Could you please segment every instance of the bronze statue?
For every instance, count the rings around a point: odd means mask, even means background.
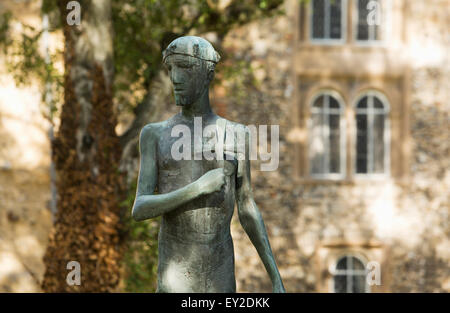
[[[135,220],[141,221],[162,215],[161,225],[159,233],[158,292],[236,292],[234,269],[234,250],[230,230],[230,224],[236,202],[240,221],[262,260],[271,280],[274,292],[285,292],[281,277],[274,259],[261,215],[253,199],[250,176],[249,141],[249,131],[245,126],[223,119],[212,112],[209,100],[209,85],[213,78],[215,67],[220,57],[209,42],[199,37],[185,36],[174,40],[163,53],[163,60],[168,70],[174,89],[176,104],[181,107],[181,112],[165,121],[146,125],[142,130],[140,136],[140,167],[136,197],[133,207],[132,214]],[[195,133],[195,121],[201,120],[203,132],[208,127],[224,132],[221,137],[232,136],[245,138],[245,146],[244,155],[239,156],[238,145],[225,145],[222,152],[209,145],[209,137],[194,138],[193,142],[183,148],[184,158],[173,157],[178,137],[172,136],[176,127]],[[206,151],[215,158],[202,157]]]

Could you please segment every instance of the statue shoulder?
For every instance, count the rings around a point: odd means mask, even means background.
[[[155,123],[150,123],[144,126],[142,129],[140,133],[140,141],[147,140],[151,140],[158,137],[159,134],[164,125],[164,122],[159,122]]]
[[[233,131],[234,133],[238,135],[243,134],[250,134],[250,130],[249,130],[248,126],[233,121],[227,120],[227,127],[228,129]]]

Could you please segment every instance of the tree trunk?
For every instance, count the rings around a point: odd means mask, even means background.
[[[59,6],[64,33],[65,43],[64,59],[65,63],[64,99],[59,130],[52,144],[54,162],[56,167],[58,200],[56,218],[44,259],[46,270],[42,284],[43,290],[47,292],[107,292],[115,289],[119,281],[120,242],[119,237],[120,226],[119,209],[122,182],[118,167],[121,154],[119,140],[115,132],[116,118],[113,109],[112,95],[113,61],[111,7],[110,0],[90,0],[78,1],[81,5],[81,24],[70,26],[66,21],[68,0],[59,0]],[[80,263],[81,285],[70,285],[65,281],[72,268],[67,269],[67,265],[71,260]]]

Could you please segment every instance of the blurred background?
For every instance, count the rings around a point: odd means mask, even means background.
[[[277,263],[287,292],[450,292],[450,229],[449,225],[450,179],[450,82],[450,0],[243,0],[94,0],[90,1],[36,0],[1,0],[0,11],[0,292],[108,291],[154,292],[156,285],[158,219],[137,223],[130,220],[139,160],[137,144],[140,129],[147,123],[164,120],[176,113],[170,81],[162,65],[161,52],[173,39],[183,35],[199,35],[210,41],[222,56],[211,91],[212,104],[217,114],[244,125],[280,125],[280,161],[278,171],[260,172],[259,160],[252,163],[253,192],[264,219]],[[271,283],[258,256],[235,216],[231,225],[235,245],[237,292],[271,292]],[[81,264],[81,286],[68,286],[66,263],[74,260]],[[365,267],[378,263],[381,273],[380,285],[367,285]]]

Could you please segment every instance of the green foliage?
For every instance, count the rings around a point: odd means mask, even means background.
[[[220,42],[223,38],[232,28],[262,17],[281,12],[276,9],[283,0],[274,0],[232,1],[227,8],[218,8],[217,1],[191,0],[133,0],[129,1],[113,0],[114,50],[116,81],[115,80],[116,100],[130,110],[140,100],[129,101],[140,91],[147,91],[155,78],[162,69],[162,51],[172,40],[182,35],[215,32]],[[125,291],[136,292],[151,292],[155,290],[156,286],[157,252],[157,236],[159,224],[159,220],[152,220],[138,223],[129,218],[126,225],[129,232],[129,244],[124,257],[125,272]],[[229,78],[235,78],[240,77],[239,73],[250,70],[247,62],[242,61],[227,67],[223,74],[218,71],[218,77]],[[127,207],[132,207],[135,193],[135,186],[129,193]],[[226,52],[220,50],[221,46],[217,47],[224,61],[227,57]]]
[[[114,57],[115,75],[114,88],[115,92],[114,99],[124,109],[133,111],[143,94],[148,92],[155,78],[162,69],[162,50],[175,38],[185,35],[201,35],[207,33],[215,33],[217,40],[215,45],[225,62],[228,54],[221,50],[221,41],[231,29],[258,19],[280,13],[279,7],[284,0],[231,0],[226,7],[221,7],[221,1],[217,0],[111,0],[114,35]],[[39,48],[39,43],[42,38],[42,31],[23,25],[23,31],[18,38],[12,39],[9,35],[9,25],[11,21],[11,15],[5,14],[0,19],[0,44],[3,48],[8,59],[8,67],[18,84],[29,84],[37,78],[43,90],[52,91],[53,99],[45,112],[51,112],[49,117],[51,120],[58,103],[62,102],[63,87],[63,75],[56,70],[55,64],[62,59],[63,51],[54,51],[47,63]],[[127,236],[127,245],[123,261],[125,275],[124,280],[126,292],[153,292],[156,287],[157,252],[157,236],[159,225],[159,219],[136,223],[130,218],[130,214],[126,214],[125,223]],[[51,33],[61,29],[61,18],[57,0],[42,0],[42,12],[49,15]],[[232,79],[240,77],[240,72],[250,73],[251,69],[247,63],[243,61],[229,65],[223,72],[219,69],[216,77]],[[123,204],[126,208],[131,208],[134,200],[136,186],[132,185]]]
[[[58,11],[58,1],[52,0],[43,0],[42,3],[41,9],[42,13],[47,14]]]
[[[53,114],[56,110],[56,105],[62,97],[63,87],[63,74],[57,70],[55,64],[62,55],[62,51],[57,51],[53,54],[50,54],[47,63],[40,50],[40,42],[44,31],[34,29],[34,27],[21,23],[21,32],[12,35],[10,25],[13,20],[11,12],[5,12],[0,17],[0,46],[3,50],[7,69],[13,76],[17,85],[29,85],[33,83],[38,83],[43,91],[43,103],[47,100],[46,104],[51,107],[42,109],[43,114],[51,121]],[[53,97],[45,99],[47,92],[51,92]]]
[[[38,52],[39,40],[41,36],[41,32],[36,32],[34,28],[26,25],[23,25],[24,30],[18,39],[14,40],[8,49],[7,60],[8,69],[13,75],[16,81],[19,85],[30,84],[33,78],[45,78],[47,75],[46,67],[44,59]]]
[[[257,19],[280,13],[279,7],[284,0],[249,0],[245,1],[235,0],[230,1],[226,7],[221,7],[219,0],[111,0],[114,35],[114,61],[116,77],[114,84],[116,103],[120,103],[120,110],[133,111],[136,105],[141,101],[154,79],[163,68],[161,62],[162,50],[175,38],[183,35],[194,34],[215,33],[218,39],[218,48],[223,60],[227,58],[226,51],[221,51],[220,42],[233,27],[245,24]],[[44,58],[38,48],[38,44],[42,37],[42,32],[23,25],[24,30],[21,34],[21,38],[12,40],[8,35],[8,27],[11,20],[11,14],[7,13],[0,17],[0,43],[9,57],[8,62],[9,68],[18,84],[29,84],[34,78],[38,78],[42,87],[52,90],[53,100],[51,104],[51,113],[55,110],[57,102],[62,100],[62,74],[57,71],[54,65],[56,61],[62,59],[62,51],[56,51],[50,58],[50,63],[44,62]],[[42,13],[49,15],[50,25],[50,33],[61,29],[61,18],[57,1],[51,0],[42,0]]]
[[[157,239],[159,227],[159,219],[140,222],[136,222],[131,219],[127,222],[129,231],[129,240],[127,244],[127,250],[124,255],[123,261],[125,266],[124,288],[126,292],[154,292],[156,289],[157,265],[158,256],[157,245]]]
[[[13,15],[9,12],[5,12],[0,15],[0,46],[3,50],[4,53],[7,53],[7,48],[11,43],[11,39],[9,35],[10,29],[10,24],[12,16]]]
[[[158,250],[157,249],[157,241],[159,226],[159,218],[140,222],[135,222],[131,217],[130,211],[126,213],[125,230],[127,234],[127,242],[123,259],[123,262],[125,274],[123,278],[124,282],[124,291],[129,292],[154,292],[156,288]],[[129,189],[127,198],[121,205],[128,209],[132,207],[134,201],[136,189],[135,182]]]
[[[218,0],[134,0],[129,1],[113,0],[113,19],[115,35],[114,42],[116,82],[115,87],[118,102],[129,109],[133,109],[133,102],[138,104],[139,100],[130,101],[138,91],[147,91],[153,80],[162,69],[161,55],[164,48],[174,39],[180,36],[190,34],[197,35],[207,33],[215,33],[219,43],[232,28],[241,25],[248,23],[256,19],[282,12],[277,8],[284,0],[263,0],[231,1],[227,7],[221,8]],[[225,52],[218,48],[223,60],[227,57]],[[132,105],[124,105],[125,102]]]

